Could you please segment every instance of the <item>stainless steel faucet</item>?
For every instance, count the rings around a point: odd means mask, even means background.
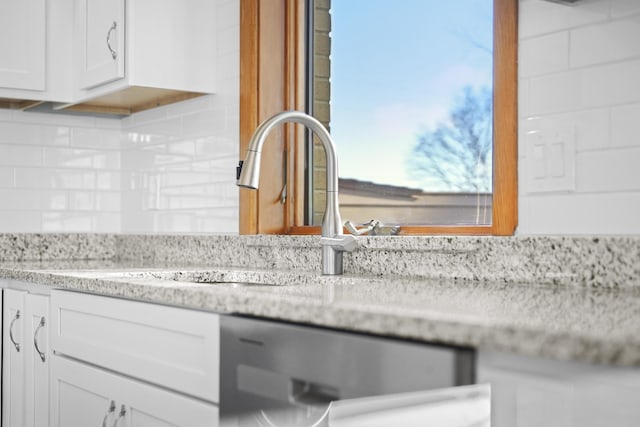
[[[250,141],[245,160],[242,165],[237,185],[243,187],[254,189],[258,189],[260,170],[261,150],[267,136],[272,129],[281,123],[288,122],[300,123],[313,131],[319,138],[324,148],[326,159],[327,182],[326,187],[326,205],[322,225],[322,236],[320,241],[322,249],[322,275],[338,275],[343,274],[343,251],[353,251],[357,245],[356,238],[351,235],[344,235],[342,222],[339,210],[338,193],[338,167],[335,146],[329,133],[319,121],[310,115],[297,111],[286,111],[277,114],[261,123],[254,133]]]

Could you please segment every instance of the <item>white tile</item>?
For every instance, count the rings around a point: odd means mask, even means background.
[[[529,116],[529,79],[519,79],[518,82],[518,117],[525,118]]]
[[[611,16],[614,17],[626,16],[634,14],[640,14],[640,2],[637,0],[612,0],[611,5]]]
[[[233,25],[221,29],[216,33],[217,37],[217,56],[219,57],[226,54],[232,53],[239,52],[239,25]]]
[[[624,62],[592,67],[530,79],[530,108],[529,115],[545,114],[600,107],[636,102],[640,100],[640,60]]]
[[[82,191],[68,191],[68,208],[71,210],[96,210],[96,195],[94,192]]]
[[[15,183],[14,176],[15,173],[13,168],[8,166],[0,166],[0,188],[8,188],[13,187]]]
[[[561,194],[524,196],[524,200],[520,200],[520,207],[528,210],[519,217],[518,235],[577,235],[640,234],[640,192],[617,192],[613,193],[579,194],[565,195]]]
[[[225,110],[221,108],[217,109],[215,108],[205,112],[195,113],[183,116],[183,135],[191,137],[200,136],[214,135],[218,132],[225,129],[226,121],[226,117]]]
[[[608,192],[640,190],[640,148],[624,149],[593,151],[578,154],[576,160],[576,178],[577,192]]]
[[[43,154],[42,148],[35,146],[5,145],[0,145],[0,165],[17,166],[38,166],[42,165],[42,160]]]
[[[0,121],[11,121],[13,118],[13,111],[8,109],[0,109]]]
[[[531,78],[529,82],[529,115],[538,115],[555,113],[569,111],[579,109],[582,105],[582,79],[580,71],[572,71],[547,76]]]
[[[543,129],[555,129],[570,126],[575,127],[576,147],[577,151],[591,150],[601,148],[608,148],[611,144],[609,138],[610,127],[609,110],[605,108],[601,109],[585,110],[574,112],[553,114],[549,115],[531,117],[519,121],[519,131],[526,135],[527,132],[536,131]]]
[[[578,3],[574,6],[569,6],[550,2],[542,0],[532,0],[524,2],[520,1],[519,14],[519,36],[522,38],[545,34],[557,31],[571,28],[596,22],[601,22],[608,19],[609,13],[609,0],[597,0],[583,1]]]
[[[581,67],[589,65],[640,57],[640,15],[628,18],[575,29],[570,32],[570,67]]]
[[[41,192],[36,190],[14,189],[0,189],[0,201],[2,201],[3,210],[13,211],[18,210],[40,210],[42,205],[41,200]]]
[[[121,202],[121,196],[119,192],[95,192],[95,206],[96,210],[103,212],[107,211],[116,212],[120,212]]]
[[[225,29],[234,26],[238,26],[240,22],[240,11],[239,2],[236,0],[230,1],[218,1],[218,6],[216,12],[216,20],[217,28],[221,29]]]
[[[44,169],[40,168],[34,168],[16,167],[15,172],[15,184],[16,188],[25,189],[46,188],[50,188],[44,177]]]
[[[611,108],[611,145],[615,147],[627,147],[631,146],[640,147],[640,103],[629,105]]]
[[[36,211],[12,211],[0,210],[0,232],[7,233],[36,233],[42,231],[42,220],[41,213]]]
[[[43,175],[45,183],[42,184],[43,187],[48,187],[57,189],[76,190],[92,190],[96,188],[95,177],[96,173],[92,170],[80,170],[71,168],[69,169],[48,169],[44,171]]]
[[[101,212],[94,215],[94,226],[92,232],[101,233],[122,233],[121,224],[121,217],[119,213],[105,212]]]
[[[95,229],[95,215],[88,213],[81,214],[65,212],[46,212],[42,214],[42,231],[47,232],[93,232]]]
[[[96,178],[95,185],[96,189],[102,190],[121,191],[121,173],[118,171],[109,172],[111,171],[107,171],[103,172],[96,172]]]
[[[42,193],[42,211],[49,211],[64,210],[68,209],[68,193],[64,191],[50,191]]]
[[[40,113],[16,111],[14,114],[14,121],[17,122],[37,124],[42,124],[79,127],[95,127],[95,117],[63,114]]]
[[[119,130],[112,130],[88,128],[73,128],[71,131],[70,145],[76,147],[82,147],[93,148],[103,150],[116,150],[120,149],[121,133]]]
[[[520,43],[518,55],[518,71],[520,77],[526,77],[568,70],[569,63],[569,33],[565,31],[555,33],[523,40]]]
[[[218,91],[217,92],[228,90],[227,80],[238,77],[240,72],[239,69],[239,62],[240,60],[239,51],[234,51],[221,56],[220,56],[216,64],[216,75]]]
[[[640,60],[629,61],[585,69],[582,75],[581,89],[583,92],[583,106],[590,107],[631,103],[640,101]]]

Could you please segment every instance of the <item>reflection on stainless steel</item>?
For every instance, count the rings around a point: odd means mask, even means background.
[[[349,412],[345,410],[348,399],[377,396],[376,407],[385,408],[386,395],[431,390],[474,383],[474,351],[467,349],[454,349],[353,334],[263,320],[226,316],[221,319],[221,426],[301,426],[341,425],[330,421],[332,417],[344,423],[349,421]],[[432,413],[440,404],[435,401],[455,401],[451,392],[444,397],[437,398],[430,394],[413,397],[409,395],[401,397],[417,408],[427,405]],[[381,416],[394,416],[391,406]],[[367,404],[366,400],[357,400],[356,405]],[[333,414],[340,403],[342,409]]]

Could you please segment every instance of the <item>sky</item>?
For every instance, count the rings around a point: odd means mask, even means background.
[[[331,133],[338,150],[339,174],[342,178],[351,178],[395,185],[421,188],[420,182],[411,177],[407,169],[407,161],[419,135],[447,118],[448,112],[464,86],[492,85],[492,0],[332,0],[331,107]]]

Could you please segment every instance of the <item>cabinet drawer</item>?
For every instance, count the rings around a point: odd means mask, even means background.
[[[88,362],[118,372],[213,402],[219,402],[219,318],[217,314],[101,296],[66,291],[54,290],[51,294],[51,344],[54,352]]]

